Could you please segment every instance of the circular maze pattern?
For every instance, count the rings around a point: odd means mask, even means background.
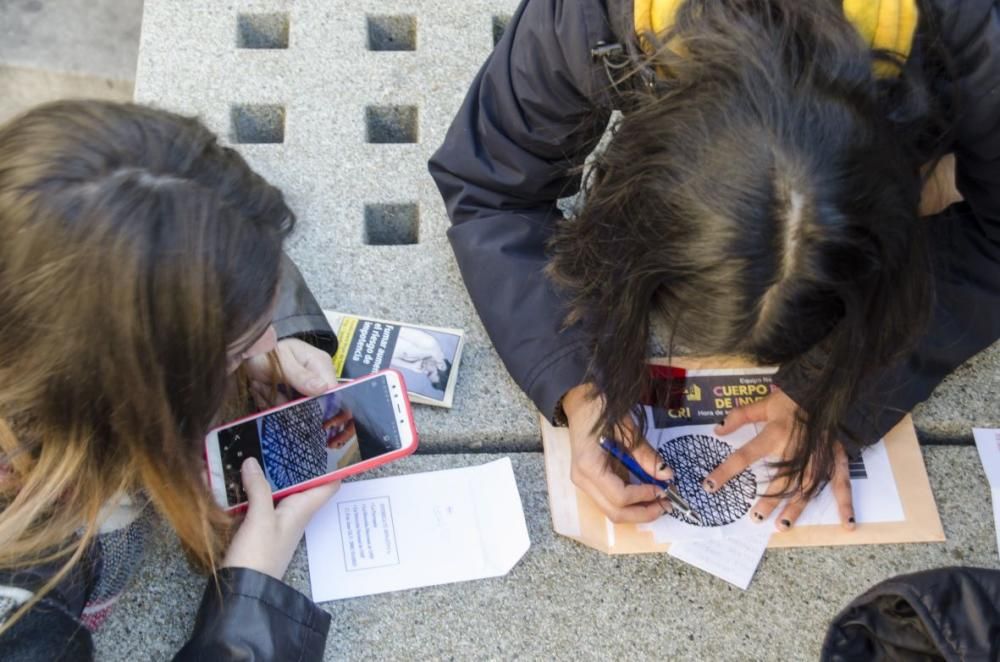
[[[265,415],[262,425],[262,452],[265,468],[276,489],[282,489],[316,477],[326,473],[326,431],[323,427],[323,413],[318,400],[312,400]]]
[[[675,510],[669,514],[688,524],[707,527],[723,526],[738,520],[748,512],[757,495],[757,480],[749,467],[714,493],[708,493],[701,487],[706,476],[734,451],[731,445],[713,436],[700,434],[692,434],[678,437],[660,444],[657,450],[659,454],[675,472],[675,486],[680,494],[701,518],[701,524]]]

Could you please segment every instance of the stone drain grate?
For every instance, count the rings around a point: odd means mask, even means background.
[[[290,21],[287,13],[268,13],[264,14],[239,14],[237,18],[237,48],[244,49],[287,49],[289,45],[289,31]]]
[[[367,29],[367,45],[369,50],[376,51],[414,51],[417,47],[417,24],[416,17],[411,15],[398,15],[384,16],[370,15],[366,17]]]
[[[415,203],[402,203],[398,204],[371,204],[365,205],[365,243],[372,246],[405,245],[417,244],[419,239],[419,206]]]
[[[416,106],[367,106],[366,111],[366,135],[368,143],[418,143],[418,110]]]
[[[263,104],[238,104],[231,107],[232,138],[234,142],[240,144],[271,144],[284,142],[285,110],[283,105]]]
[[[418,202],[404,201],[364,205],[363,242],[370,246],[401,246],[418,244],[419,238],[420,215]],[[420,113],[417,105],[367,105],[364,110],[365,142],[374,145],[415,144],[420,142]],[[284,105],[244,103],[232,105],[230,114],[232,142],[239,144],[283,144],[285,137],[286,109]],[[238,13],[236,19],[236,48],[250,50],[276,50],[289,49],[291,22],[288,12],[262,12],[258,13]],[[364,16],[365,46],[371,52],[412,52],[418,49],[418,19],[413,14],[368,14]],[[490,26],[493,46],[501,40],[511,20],[511,14],[492,14]]]

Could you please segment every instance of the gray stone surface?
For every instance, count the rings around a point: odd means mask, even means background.
[[[516,0],[366,0],[358,4],[338,0],[147,0],[136,98],[181,112],[198,114],[227,139],[254,140],[240,148],[263,174],[284,188],[301,220],[291,251],[326,307],[467,329],[469,340],[453,411],[417,408],[424,453],[377,472],[376,476],[447,468],[493,460],[489,452],[540,449],[532,407],[505,373],[467,299],[444,234],[448,219],[424,167]],[[324,604],[334,620],[327,646],[327,659],[500,658],[604,659],[618,657],[738,660],[815,659],[826,623],[849,599],[877,581],[899,573],[956,563],[1000,567],[993,535],[988,490],[973,448],[933,448],[924,451],[948,538],[948,543],[770,551],[746,594],[664,555],[608,557],[552,533],[540,454],[531,451],[512,456],[534,545],[508,577]],[[59,96],[129,96],[142,0],[12,0],[0,3],[0,113]],[[189,632],[205,580],[190,572],[172,537],[166,534],[96,640],[99,660],[169,659]],[[1000,426],[995,394],[1000,388],[999,344],[953,374],[914,415],[925,440],[967,440],[971,424]],[[418,226],[366,227],[366,205],[418,206]],[[287,577],[294,587],[308,591],[308,573],[301,549]],[[268,111],[261,127],[252,113],[233,123],[233,107],[282,106],[283,112]],[[280,115],[281,142],[259,142],[279,135],[272,120]]]
[[[132,81],[134,77],[142,15],[142,0],[4,0],[0,5],[0,65],[43,70],[116,81]]]
[[[972,443],[971,427],[1000,427],[1000,352],[1000,341],[966,363],[946,378],[927,401],[914,408],[914,420],[922,440],[927,441]]]
[[[38,104],[65,98],[96,98],[120,101],[130,100],[138,50],[142,0],[4,0],[0,5],[0,123]]]
[[[1000,568],[992,524],[989,490],[973,447],[931,447],[924,452],[948,540],[944,543],[781,550],[769,550],[749,590],[744,592],[665,555],[606,556],[552,532],[541,456],[532,452],[512,455],[533,547],[507,577],[327,603],[322,606],[334,616],[325,656],[329,659],[603,659],[816,660],[827,622],[851,599],[876,582],[901,573],[955,564]],[[191,626],[205,580],[191,573],[170,539],[164,540],[96,638],[100,660],[167,659],[182,644]],[[426,471],[487,462],[497,455],[415,456],[379,471],[380,475]],[[289,573],[288,582],[308,593],[308,573],[301,548]]]
[[[324,307],[466,329],[469,340],[452,412],[419,407],[417,420],[425,450],[540,450],[531,404],[509,378],[471,307],[445,235],[448,222],[436,188],[426,172],[426,160],[439,144],[474,74],[491,49],[495,31],[516,6],[515,0],[370,0],[361,3],[276,0],[240,0],[229,3],[183,0],[147,0],[139,59],[136,99],[199,116],[229,140],[235,139],[232,106],[265,105],[284,107],[283,143],[241,145],[242,151],[259,171],[285,190],[301,221],[289,248]],[[967,439],[971,425],[1000,424],[1000,412],[986,406],[999,383],[1000,345],[951,377],[915,416],[924,437],[940,440]],[[366,219],[379,218],[366,205],[418,205],[418,227],[400,227],[399,214],[387,214],[387,227],[366,227]],[[400,245],[384,245],[398,236]]]
[[[426,161],[443,137],[471,79],[493,45],[493,15],[511,13],[514,0],[332,2],[243,1],[231,3],[150,0],[146,5],[136,84],[136,99],[199,116],[229,140],[234,138],[230,107],[245,104],[281,105],[285,107],[284,143],[241,145],[241,150],[261,173],[284,189],[301,222],[289,250],[324,307],[390,318],[465,329],[469,335],[453,411],[419,407],[417,421],[425,448],[440,451],[467,448],[539,449],[538,431],[529,402],[513,384],[491,346],[466,294],[444,232],[448,224],[442,202],[426,170]],[[366,245],[366,204],[418,204],[417,244]],[[238,48],[240,16],[286,14],[288,48]],[[372,112],[392,106],[416,107],[416,127],[411,112]],[[415,50],[369,50],[369,43],[397,49],[412,43]],[[373,235],[379,239],[399,233],[391,226]],[[407,143],[366,142],[394,137]]]
[[[538,434],[531,407],[506,374],[469,303],[444,234],[448,221],[424,162],[441,140],[470,80],[493,44],[494,18],[512,12],[513,0],[321,2],[242,0],[229,4],[147,0],[136,88],[137,99],[200,116],[229,140],[234,140],[233,106],[283,106],[282,142],[240,146],[253,165],[285,190],[301,221],[290,249],[324,307],[466,329],[470,336],[453,411],[417,409],[424,453],[384,470],[382,474],[428,470],[486,461],[498,450],[539,450]],[[843,604],[870,584],[895,574],[959,562],[998,567],[986,486],[972,448],[930,448],[927,457],[949,539],[945,544],[770,551],[751,589],[746,594],[666,556],[608,557],[552,533],[540,455],[530,452],[513,455],[533,543],[531,551],[508,577],[326,604],[335,619],[327,649],[328,658],[605,658],[611,655],[695,659],[815,659],[826,623]],[[97,639],[101,654],[112,661],[141,655],[163,660],[180,645],[189,629],[203,584],[169,545],[163,545]],[[936,438],[964,437],[971,423],[1000,423],[987,407],[1000,353],[996,350],[956,373],[916,415],[922,431]],[[416,230],[395,212],[388,227],[365,226],[379,215],[373,205],[414,205],[419,208]],[[304,556],[298,554],[288,577],[297,588],[308,588]]]

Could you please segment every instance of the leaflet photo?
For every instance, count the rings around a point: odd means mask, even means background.
[[[416,325],[336,313],[327,311],[326,316],[340,340],[338,350],[333,357],[334,369],[341,380],[355,379],[388,368],[397,369],[403,376],[411,402],[446,407],[451,407],[465,333],[460,330]]]

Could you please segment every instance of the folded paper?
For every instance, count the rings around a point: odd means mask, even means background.
[[[508,573],[529,548],[530,543],[520,498],[509,457],[485,465],[344,483],[338,493],[316,515],[305,530],[313,600],[318,602],[504,575]]]

